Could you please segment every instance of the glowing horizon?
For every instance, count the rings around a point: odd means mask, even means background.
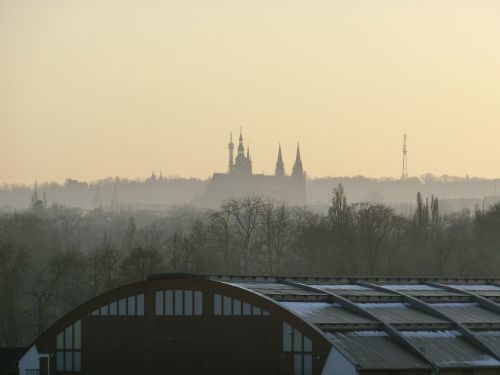
[[[115,175],[130,179],[147,177],[153,170],[168,175],[203,178],[227,170],[227,145],[230,131],[237,135],[240,125],[251,148],[254,173],[273,174],[280,142],[286,169],[290,173],[299,140],[304,167],[309,177],[338,176],[401,177],[403,133],[408,134],[408,170],[410,177],[428,174],[499,178],[500,100],[500,22],[500,2],[489,0],[409,0],[404,2],[355,0],[305,2],[269,0],[243,1],[220,0],[208,3],[194,0],[151,1],[113,0],[74,2],[59,0],[0,0],[0,183],[63,182],[67,177],[88,182]]]

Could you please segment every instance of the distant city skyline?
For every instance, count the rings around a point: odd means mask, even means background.
[[[82,2],[19,0],[0,0],[0,183],[63,182],[67,177],[88,182],[111,176],[146,178],[154,169],[158,174],[207,179],[215,172],[227,171],[227,135],[242,125],[251,148],[254,173],[273,174],[279,143],[286,167],[293,163],[296,145],[299,140],[308,177],[338,176],[401,177],[402,136],[408,134],[408,176],[427,174],[500,178],[500,105],[500,48],[499,1],[410,0],[406,2],[357,0],[321,1],[315,2],[264,0],[238,2],[222,0],[217,2],[189,1],[149,2],[93,0]]]
[[[229,137],[228,150],[228,161],[226,173],[214,173],[206,187],[205,192],[199,195],[195,201],[199,206],[216,208],[224,202],[234,197],[243,198],[250,196],[259,196],[285,202],[292,205],[302,206],[306,204],[306,174],[303,167],[299,143],[297,147],[293,167],[287,172],[282,155],[281,145],[279,145],[275,160],[275,169],[273,174],[255,173],[249,145],[245,150],[245,139],[241,127],[236,145],[231,132]]]

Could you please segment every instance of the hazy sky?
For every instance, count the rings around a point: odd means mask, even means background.
[[[408,133],[409,175],[426,173],[500,177],[500,0],[302,0],[199,0],[0,0],[0,182],[63,181],[66,177],[89,181],[108,176],[146,177],[153,169],[167,175],[204,177],[226,169],[228,135],[243,126],[245,138],[250,142],[255,172],[274,172],[278,142],[282,144],[287,172],[291,169],[297,140],[300,140],[304,167],[310,176],[341,175],[400,176],[402,135]]]

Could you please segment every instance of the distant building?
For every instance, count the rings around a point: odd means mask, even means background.
[[[245,148],[243,142],[243,136],[240,130],[239,142],[236,157],[234,157],[234,144],[231,135],[228,147],[228,168],[227,173],[214,173],[211,179],[208,183],[205,193],[201,195],[197,203],[202,206],[207,207],[212,207],[217,206],[224,201],[228,199],[249,196],[259,196],[285,202],[292,205],[305,205],[306,201],[306,189],[305,187],[306,175],[303,169],[299,144],[297,147],[295,162],[293,166],[291,175],[286,175],[281,149],[279,145],[278,153],[274,175],[254,174],[252,162],[249,148],[248,147],[245,156]]]

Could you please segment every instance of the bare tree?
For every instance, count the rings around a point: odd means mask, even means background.
[[[161,270],[163,261],[163,259],[158,251],[154,249],[144,249],[140,247],[133,249],[129,256],[126,257],[122,262],[120,266],[120,271],[124,281],[132,282],[145,280],[147,276],[152,274]]]
[[[40,266],[35,272],[32,286],[28,293],[34,300],[34,311],[30,313],[35,323],[37,334],[41,333],[48,325],[50,321],[54,318],[53,314],[59,304],[54,303],[55,297],[60,293],[66,282],[74,277],[81,266],[79,259],[79,254],[75,252],[61,252],[56,254],[45,263]]]
[[[28,266],[28,255],[24,249],[16,249],[11,242],[6,242],[2,241],[0,244],[0,346],[18,346],[21,321],[21,305],[22,290],[25,282],[24,275]]]
[[[250,197],[242,199],[231,200],[222,206],[222,210],[226,210],[232,219],[234,236],[238,247],[240,272],[244,274],[249,272],[251,266],[256,254],[251,251],[258,251],[257,242],[257,228],[264,204],[262,198],[258,197]]]
[[[347,198],[344,192],[342,184],[340,184],[335,188],[333,190],[333,195],[331,201],[331,205],[328,214],[333,226],[343,226],[348,225],[350,219],[351,209],[347,202]]]
[[[197,249],[190,236],[188,236],[176,231],[166,242],[167,251],[168,257],[168,263],[173,271],[177,271],[188,272],[191,268],[193,257]]]
[[[259,249],[257,231],[262,212],[264,205],[263,199],[259,197],[249,197],[247,198],[229,200],[221,206],[220,210],[213,212],[210,216],[210,227],[213,231],[214,245],[218,247],[222,253],[226,265],[226,269],[232,269],[232,272],[236,272],[244,274],[249,272],[257,257]]]
[[[391,236],[394,227],[393,219],[394,213],[392,209],[382,205],[376,204],[362,204],[358,206],[356,214],[356,241],[358,249],[362,252],[364,260],[367,266],[367,274],[372,277],[375,273],[375,271],[380,272],[384,256],[387,252],[391,243]]]
[[[233,270],[237,270],[239,262],[232,229],[231,216],[232,216],[229,210],[221,210],[214,211],[209,217],[209,238],[210,244],[216,254],[220,254],[224,272],[229,273]]]
[[[280,274],[282,271],[282,265],[285,254],[293,240],[291,213],[289,209],[283,204],[275,205],[270,202],[262,205],[261,216],[261,230],[263,238],[264,248],[266,255],[265,260],[265,264],[267,272],[273,274]]]
[[[136,238],[137,228],[134,217],[130,217],[128,225],[126,230],[123,236],[122,243],[122,248],[123,250],[128,251],[134,247]]]
[[[101,244],[89,252],[87,258],[89,266],[89,274],[91,293],[94,296],[110,289],[115,286],[118,281],[118,274],[121,257],[119,252],[111,246],[111,242],[107,233],[104,233]]]

